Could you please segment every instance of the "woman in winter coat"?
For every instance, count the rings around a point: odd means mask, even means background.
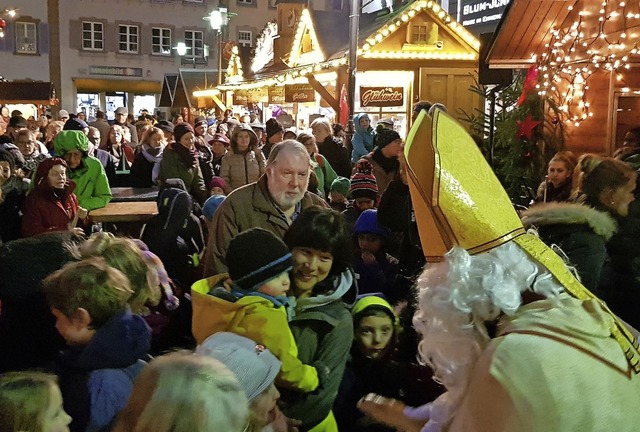
[[[184,183],[188,192],[198,203],[202,204],[207,199],[207,191],[199,164],[199,153],[195,146],[195,137],[193,129],[190,124],[182,122],[176,125],[174,129],[174,135],[175,141],[165,149],[160,165],[159,180],[161,185],[165,183],[168,179],[177,178],[181,179]]]
[[[220,176],[225,180],[226,186],[225,192],[227,194],[240,187],[257,181],[260,176],[265,172],[266,161],[261,151],[258,146],[259,144],[257,136],[249,126],[242,125],[234,129],[230,143],[230,150],[223,156],[220,171]]]
[[[34,180],[35,186],[31,193],[26,197],[24,215],[22,223],[22,233],[24,237],[28,237],[46,232],[57,231],[72,231],[79,235],[83,234],[82,228],[74,226],[79,219],[86,219],[87,211],[79,207],[77,198],[73,191],[76,185],[71,181],[67,181],[67,163],[62,158],[50,158],[41,162],[38,166]]]
[[[301,430],[317,432],[324,431],[330,432],[337,431],[336,421],[331,410],[340,385],[352,339],[353,327],[348,306],[354,303],[357,292],[354,274],[348,267],[350,256],[347,234],[343,218],[336,211],[319,207],[311,207],[302,211],[283,237],[293,256],[293,268],[291,274],[291,291],[295,297],[290,297],[290,305],[295,311],[295,316],[289,323],[298,348],[298,357],[303,363],[327,368],[328,378],[314,393],[303,394],[282,390],[282,398],[286,404],[283,411],[289,418],[302,420]]]
[[[89,211],[104,207],[108,204],[112,196],[111,191],[104,168],[99,160],[88,155],[88,139],[82,131],[61,131],[54,140],[54,151],[56,156],[64,158],[68,165],[67,177],[77,185],[74,191],[77,197],[79,206]]]
[[[122,126],[115,124],[111,126],[106,143],[105,150],[113,156],[117,160],[116,167],[116,171],[129,171],[134,160],[134,153],[132,149],[125,138],[125,133]]]
[[[351,174],[351,167],[350,156],[347,149],[344,145],[341,140],[333,136],[333,129],[330,122],[327,118],[321,117],[313,121],[310,126],[318,147],[320,154],[324,156],[339,176],[350,178]]]
[[[297,141],[304,145],[311,158],[316,164],[313,170],[317,179],[318,184],[316,193],[326,199],[329,197],[331,190],[331,186],[333,182],[338,176],[324,156],[319,153],[314,135],[303,132],[297,136]]]
[[[160,164],[166,144],[163,131],[156,127],[152,127],[144,133],[131,167],[131,180],[134,187],[148,188],[157,184],[160,170]]]
[[[634,200],[633,191],[635,187],[636,173],[625,164],[610,158],[603,158],[589,153],[581,157],[576,168],[578,173],[576,202],[568,203],[543,203],[533,206],[522,214],[522,220],[525,227],[536,226],[543,241],[549,245],[557,244],[566,255],[571,265],[575,266],[583,284],[590,290],[597,291],[601,281],[608,279],[601,274],[607,257],[607,243],[611,243],[619,227],[616,219],[625,217],[628,213],[629,204]],[[620,313],[613,304],[608,304],[615,313]],[[617,290],[624,291],[630,288],[620,286]],[[609,295],[605,292],[601,292],[605,300]]]
[[[563,151],[555,154],[551,160],[549,161],[547,175],[545,179],[539,186],[535,200],[537,202],[559,202],[568,201],[572,193],[573,185],[572,179],[575,166],[577,161],[575,155],[571,152],[567,151]]]

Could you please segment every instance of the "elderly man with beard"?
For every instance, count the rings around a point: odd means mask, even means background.
[[[307,191],[311,162],[309,155],[303,145],[293,140],[286,140],[273,147],[268,159],[265,173],[258,181],[235,190],[224,200],[218,209],[210,226],[210,233],[204,275],[206,277],[225,272],[227,268],[224,258],[231,239],[241,232],[251,228],[259,227],[270,231],[281,238],[301,210],[314,205],[327,206],[321,198]]]

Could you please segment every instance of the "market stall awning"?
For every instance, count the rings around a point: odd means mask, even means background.
[[[590,36],[599,34],[602,0],[512,0],[502,17],[487,54],[486,60],[490,68],[523,68],[534,64],[547,49],[544,45],[550,42],[553,29],[569,29],[579,21],[584,43],[591,44]],[[620,7],[618,14],[608,17],[605,28],[607,40],[615,40],[625,31],[628,35],[628,42],[633,44],[632,35],[640,30],[640,20],[636,19],[630,20],[626,18],[629,13],[637,13],[637,7],[629,11],[630,3],[626,8]],[[596,41],[596,45],[610,42],[604,41]]]
[[[13,82],[0,82],[0,103],[7,103],[16,104],[20,103],[27,104],[38,104],[49,105],[52,94],[52,82],[43,82],[15,81]]]
[[[160,98],[158,105],[160,107],[172,107],[172,103],[174,98],[176,84],[178,79],[178,74],[166,74],[163,81],[162,88]]]
[[[199,98],[193,95],[194,91],[198,91],[212,89],[217,86],[218,74],[217,70],[191,69],[180,69],[178,76],[172,103],[172,107],[185,107],[194,108],[199,107]]]

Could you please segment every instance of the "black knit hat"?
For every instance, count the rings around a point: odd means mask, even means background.
[[[253,291],[269,281],[292,268],[292,256],[288,248],[282,240],[269,231],[261,228],[253,228],[241,233],[232,239],[226,254],[226,260],[230,276],[234,283],[243,289]]]
[[[190,133],[194,133],[194,129],[193,128],[189,123],[183,122],[182,123],[178,123],[174,128],[174,138],[177,143],[179,143],[181,138],[186,134],[190,132]]]
[[[284,128],[282,124],[274,118],[271,118],[267,120],[266,125],[265,124],[267,138],[269,138],[277,133],[281,131],[284,132]]]
[[[377,197],[379,189],[378,188],[375,176],[373,174],[373,167],[370,162],[365,159],[361,159],[356,165],[355,172],[351,178],[350,183],[350,194],[352,198],[369,198],[375,200]]]
[[[384,148],[385,146],[398,139],[400,139],[400,135],[396,131],[392,129],[386,128],[382,125],[379,124],[376,128],[375,145],[377,147],[380,149]]]

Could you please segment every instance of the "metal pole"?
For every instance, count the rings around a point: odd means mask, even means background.
[[[223,51],[222,42],[222,30],[218,30],[217,35],[217,51],[218,57],[217,55],[218,65],[218,85],[222,85],[222,49]]]
[[[347,94],[349,110],[349,114],[347,127],[348,147],[351,152],[351,139],[355,132],[354,127],[353,120],[355,101],[356,75],[357,69],[357,54],[359,34],[359,20],[361,0],[351,0],[351,11],[349,25],[349,48],[348,71],[348,83]]]

